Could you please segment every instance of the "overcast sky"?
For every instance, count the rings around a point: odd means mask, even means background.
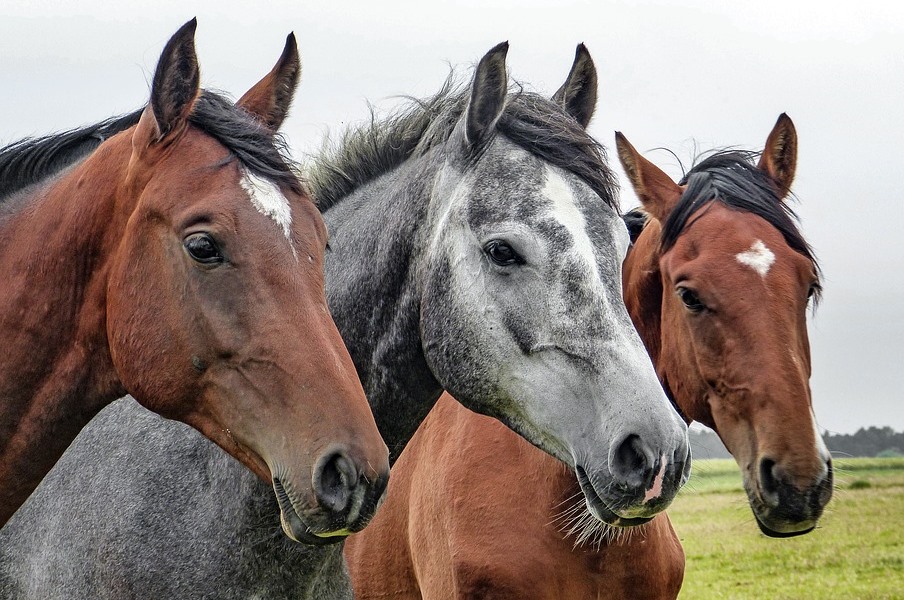
[[[147,101],[149,79],[164,43],[187,19],[198,16],[197,42],[203,84],[238,96],[272,67],[290,30],[298,36],[304,69],[293,112],[284,129],[297,156],[317,150],[324,134],[365,118],[368,100],[387,110],[397,104],[397,95],[434,93],[448,73],[448,64],[469,67],[496,43],[508,39],[510,73],[533,88],[551,94],[565,80],[577,42],[586,42],[600,73],[600,99],[591,132],[610,149],[615,128],[624,132],[639,150],[668,146],[688,164],[695,151],[728,145],[759,149],[781,111],[793,118],[800,138],[796,191],[804,231],[821,261],[826,276],[824,301],[811,322],[814,403],[820,427],[849,433],[864,425],[888,425],[904,430],[904,393],[899,379],[904,373],[904,234],[901,230],[904,123],[904,3],[876,0],[850,2],[767,0],[740,3],[713,0],[605,1],[503,1],[499,0],[319,2],[301,0],[260,2],[161,0],[131,2],[0,0],[0,145],[25,136],[74,127],[135,109]],[[677,178],[681,170],[667,153],[652,150],[647,156]],[[636,205],[633,193],[623,185],[622,206]]]

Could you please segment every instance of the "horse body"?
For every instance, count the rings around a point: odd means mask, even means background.
[[[123,127],[84,158],[90,139],[65,147],[72,135],[16,144],[3,150],[4,189],[13,197],[0,222],[0,337],[4,342],[0,367],[0,526],[17,510],[84,425],[105,405],[128,392],[151,410],[192,425],[275,486],[288,536],[309,539],[360,528],[372,513],[389,477],[387,454],[342,341],[325,308],[321,264],[326,234],[321,218],[277,146],[273,133],[287,110],[298,75],[297,50],[291,37],[277,68],[240,107],[200,88],[194,45],[194,20],[182,27],[166,45],[156,70],[148,108],[105,127]],[[43,147],[57,143],[53,157],[28,186],[15,165],[38,164]],[[343,484],[325,489],[336,471],[343,471]],[[271,99],[266,112],[253,112],[265,98]],[[322,397],[334,398],[336,409],[320,404]]]
[[[621,300],[619,267],[628,239],[613,204],[612,181],[599,147],[556,103],[530,93],[508,94],[503,45],[485,55],[468,90],[445,90],[394,119],[351,132],[334,156],[325,157],[312,172],[312,183],[332,237],[325,267],[329,307],[348,347],[392,456],[397,456],[444,388],[454,392],[461,401],[500,420],[577,470],[589,509],[610,522],[644,522],[666,506],[688,474],[685,428],[663,394]],[[128,488],[156,518],[113,521],[107,515],[130,510],[123,495],[108,496],[103,482],[68,498],[79,518],[40,531],[52,540],[53,552],[37,553],[36,524],[79,462],[99,452],[79,439],[17,517],[0,534],[0,571],[22,574],[29,563],[54,572],[60,564],[78,564],[84,559],[62,542],[63,534],[83,536],[98,548],[118,547],[133,536],[144,540],[138,560],[124,565],[106,564],[71,583],[72,597],[168,597],[167,582],[144,579],[144,571],[181,581],[185,589],[205,590],[221,571],[233,573],[235,580],[208,593],[219,598],[277,597],[317,570],[336,598],[350,595],[337,547],[290,546],[273,539],[273,501],[261,484],[235,485],[235,494],[220,494],[205,471],[214,468],[209,460],[196,461],[197,451],[172,455],[166,448],[185,436],[185,431],[158,420],[158,435],[141,437],[123,429],[131,441],[114,460],[130,464],[140,445],[159,457],[155,464],[119,473],[130,480]],[[216,494],[231,518],[215,523],[233,543],[215,544],[201,520],[219,518],[196,511],[208,494]],[[189,472],[195,494],[164,505],[156,478]],[[159,535],[176,516],[193,513],[195,526],[172,537]],[[113,573],[123,581],[146,581],[147,587],[120,593],[108,584]],[[123,427],[105,415],[90,427]],[[199,546],[208,548],[207,561],[198,562],[191,553]],[[215,468],[236,469],[224,456]],[[113,470],[99,468],[102,479]]]
[[[580,506],[580,489],[573,474],[563,463],[531,446],[496,421],[468,410],[444,393],[394,465],[388,500],[366,531],[346,540],[345,553],[357,598],[387,598],[406,599],[485,598],[520,600],[676,598],[684,572],[684,553],[666,515],[659,515],[640,529],[624,534],[625,540],[611,542],[588,522],[590,540],[578,545],[581,526],[571,535],[562,534],[570,525],[562,514],[587,514]]]
[[[630,217],[639,230],[624,265],[624,300],[665,386],[684,415],[714,427],[743,468],[752,508],[764,533],[779,537],[811,530],[831,492],[831,466],[812,421],[806,319],[808,298],[818,286],[818,268],[781,201],[790,186],[796,142],[790,120],[783,116],[770,136],[758,168],[739,153],[716,154],[689,172],[687,188],[680,188],[619,138],[620,157],[646,208],[655,214]],[[576,486],[562,465],[444,395],[396,464],[386,503],[369,528],[346,542],[346,555],[357,598],[451,599],[456,598],[639,598],[677,598],[683,577],[685,555],[666,515],[661,515],[632,535],[607,534],[589,515],[571,506]],[[756,483],[755,457],[759,451],[772,463],[763,483]],[[685,217],[677,223],[669,218],[683,212]]]
[[[124,398],[109,405],[86,427],[60,459],[61,469],[52,469],[34,496],[25,503],[0,533],[0,597],[10,600],[50,600],[136,598],[292,598],[316,600],[351,600],[351,591],[333,572],[342,572],[341,546],[331,545],[312,551],[284,536],[275,517],[279,509],[271,489],[189,426],[164,419],[140,407],[132,398]],[[172,459],[137,478],[135,472],[157,461],[162,447]],[[141,488],[145,485],[153,486],[157,493],[148,496]],[[111,447],[112,455],[98,456],[98,449]],[[231,501],[240,496],[245,502]]]

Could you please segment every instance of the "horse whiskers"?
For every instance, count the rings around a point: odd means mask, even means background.
[[[583,497],[583,492],[579,490],[578,491],[562,500],[562,501],[553,506],[554,509],[559,507],[574,500],[574,499],[579,497]]]
[[[567,498],[552,508],[557,508],[568,502],[574,501],[576,499],[578,500],[568,508],[561,511],[547,524],[551,525],[563,520],[569,521],[574,517],[584,510],[586,510],[585,502],[582,493],[577,493]]]
[[[644,535],[645,525],[627,528],[623,527],[611,526],[594,517],[587,507],[581,494],[576,494],[556,505],[560,506],[566,502],[573,500],[577,496],[581,496],[575,504],[562,511],[547,524],[556,527],[564,536],[574,538],[573,548],[586,547],[598,552],[604,544],[621,544],[630,542],[636,534]]]

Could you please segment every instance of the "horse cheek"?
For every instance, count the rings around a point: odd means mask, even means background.
[[[184,390],[190,385],[191,363],[187,357],[184,367],[178,364],[181,353],[172,349],[184,347],[184,328],[176,311],[177,302],[173,302],[175,289],[173,274],[156,273],[160,264],[173,264],[170,257],[157,257],[141,248],[130,248],[128,260],[117,257],[108,285],[107,332],[113,364],[124,388],[147,408],[171,418],[179,417],[181,412],[176,409],[178,399],[173,397],[174,390]],[[157,293],[148,294],[146,288],[153,285],[158,287]]]

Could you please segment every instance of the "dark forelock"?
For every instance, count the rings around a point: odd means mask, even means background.
[[[732,209],[752,213],[762,218],[779,230],[789,246],[812,261],[818,274],[820,270],[812,249],[801,233],[797,225],[798,218],[787,202],[777,196],[776,185],[768,174],[756,166],[757,153],[734,150],[713,152],[693,167],[679,183],[687,186],[680,199],[663,224],[661,239],[661,250],[665,252],[674,245],[681,234],[692,222],[692,215],[714,202],[719,202]]]

